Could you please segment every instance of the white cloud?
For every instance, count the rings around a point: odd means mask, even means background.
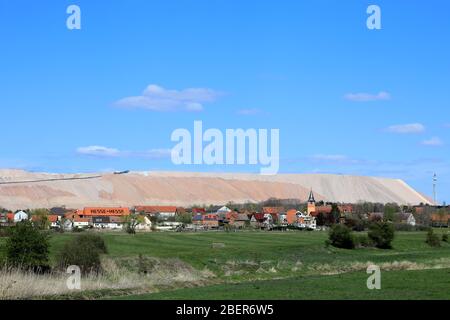
[[[402,134],[410,134],[423,133],[426,129],[426,128],[423,124],[417,123],[411,123],[413,124],[408,124],[394,125],[389,127],[385,129],[385,131],[393,133]]]
[[[444,142],[438,137],[432,137],[432,138],[422,141],[422,143],[421,144],[425,146],[432,146],[436,147],[444,145]]]
[[[387,92],[379,92],[378,94],[362,93],[350,93],[345,95],[344,98],[347,100],[355,102],[363,102],[378,101],[389,100],[391,99],[391,95]]]
[[[203,88],[190,88],[182,90],[174,90],[166,89],[154,84],[150,84],[140,96],[132,96],[121,99],[115,103],[117,106],[127,108],[141,108],[156,111],[186,111],[195,112],[203,110],[203,104],[215,101],[221,94],[221,93],[211,89]]]
[[[118,149],[110,148],[102,146],[88,146],[86,147],[81,147],[77,149],[77,153],[83,155],[95,156],[100,157],[116,157],[120,155],[120,151]]]
[[[361,163],[361,160],[355,159],[353,159],[345,155],[337,154],[315,154],[317,155],[310,156],[308,160],[315,162],[317,162],[329,164],[341,164],[339,165],[348,164],[357,164]]]
[[[242,115],[257,115],[262,113],[262,110],[256,108],[252,108],[250,109],[241,109],[237,111],[237,114]]]
[[[137,151],[139,152],[131,151],[122,151],[114,148],[110,148],[101,146],[90,146],[86,147],[81,147],[77,149],[77,153],[82,155],[105,158],[123,158],[127,157],[136,158],[157,159],[161,159],[165,158],[170,157],[171,153],[171,149],[154,149],[143,151]]]

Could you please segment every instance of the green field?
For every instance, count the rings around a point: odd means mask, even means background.
[[[189,288],[151,294],[123,296],[117,299],[126,300],[209,300],[240,300],[244,298],[250,300],[266,299],[271,300],[383,300],[450,300],[450,269],[440,269],[438,270],[403,271],[393,271],[382,273],[381,282],[382,286],[381,290],[368,290],[366,285],[367,275],[363,272],[329,276],[319,276],[299,277],[277,280],[254,281],[234,284],[216,285],[197,288]]]
[[[131,235],[120,233],[104,233],[103,236],[109,249],[108,258],[122,260],[135,259],[140,255],[147,257],[154,257],[164,260],[176,259],[199,270],[209,270],[215,275],[209,283],[191,284],[196,288],[186,288],[174,291],[173,287],[166,290],[159,288],[152,290],[161,292],[138,296],[139,298],[164,299],[190,298],[195,299],[322,299],[424,299],[429,298],[448,299],[450,290],[450,245],[444,242],[441,248],[431,248],[425,242],[426,232],[397,232],[392,250],[367,249],[343,250],[325,246],[326,232],[292,232],[236,232],[166,233],[150,233]],[[369,262],[380,265],[382,269],[383,285],[381,292],[369,291],[365,285],[367,278],[366,269]],[[65,242],[75,234],[53,234],[51,241],[51,257],[53,261]],[[4,245],[1,246],[0,257],[4,254]],[[213,243],[220,243],[220,247],[213,247]],[[447,230],[435,230],[438,234]]]

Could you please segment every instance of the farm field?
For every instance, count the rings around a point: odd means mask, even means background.
[[[118,261],[127,268],[134,269],[138,260],[157,259],[157,263],[148,260],[149,274],[135,276],[132,284],[122,283],[120,288],[130,289],[125,293],[131,298],[142,299],[178,299],[182,298],[201,299],[404,299],[448,299],[450,290],[450,245],[444,242],[440,248],[432,248],[425,243],[426,232],[397,232],[392,250],[366,249],[344,250],[325,246],[326,232],[242,232],[158,233],[145,233],[133,235],[122,233],[102,233],[109,251],[103,258],[109,261]],[[368,290],[365,284],[368,277],[366,270],[371,263],[381,266],[383,289],[378,294]],[[74,233],[52,234],[50,255],[53,265],[64,243],[74,237]],[[155,286],[148,285],[133,292],[133,284],[137,285],[153,274],[159,274],[164,281]],[[182,284],[170,282],[172,276],[160,272],[178,268],[176,277],[187,274]],[[123,297],[123,293],[109,290],[94,297],[106,298]],[[4,258],[4,238],[0,238],[0,259]],[[208,277],[192,276],[194,269]],[[448,230],[436,230],[437,235]]]
[[[240,300],[244,297],[250,300],[373,300],[450,300],[450,269],[437,269],[439,270],[391,271],[382,273],[382,290],[368,290],[366,286],[367,276],[364,272],[357,272],[339,275],[298,277],[276,280],[270,280],[208,286],[199,288],[189,288],[151,294],[125,296],[116,298],[120,300]]]

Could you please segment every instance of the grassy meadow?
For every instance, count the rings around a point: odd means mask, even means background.
[[[425,299],[429,298],[450,299],[450,245],[444,242],[440,248],[432,248],[425,243],[426,232],[397,232],[392,250],[367,249],[344,250],[325,246],[326,232],[243,232],[157,233],[144,233],[133,235],[122,233],[102,233],[110,252],[103,257],[106,269],[114,269],[106,284],[87,286],[85,298],[96,297],[108,298],[119,297],[145,299],[312,299]],[[372,263],[381,266],[383,289],[377,292],[369,291],[366,286],[366,267]],[[51,235],[51,258],[53,263],[63,246],[74,234],[67,233]],[[148,270],[148,274],[137,274],[137,266],[144,264]],[[0,260],[4,255],[4,238],[0,238]],[[54,296],[58,298],[58,293],[50,291],[44,297]],[[448,230],[435,230],[439,234]],[[101,294],[94,293],[101,289]]]

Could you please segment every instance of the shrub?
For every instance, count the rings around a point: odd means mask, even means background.
[[[446,233],[442,235],[442,241],[444,242],[448,242],[448,234]]]
[[[355,235],[354,238],[354,242],[356,247],[366,248],[373,247],[374,245],[373,241],[366,235],[365,234],[361,234],[359,235]]]
[[[65,244],[58,257],[58,265],[64,269],[71,265],[75,265],[79,267],[84,274],[91,272],[101,272],[101,267],[100,254],[107,253],[107,248],[103,238],[95,234],[85,233],[87,234],[81,234]]]
[[[72,228],[72,232],[75,233],[80,233],[86,230],[84,230],[84,229],[78,226],[76,226]]]
[[[333,246],[338,248],[349,249],[354,249],[355,247],[354,239],[350,229],[347,226],[338,224],[339,225],[335,225],[330,229],[329,236],[329,242],[326,244],[330,244]]]
[[[38,272],[46,271],[50,269],[48,256],[49,252],[49,247],[48,234],[41,232],[28,221],[24,221],[16,224],[9,232],[9,237],[6,242],[7,262],[10,266]]]
[[[408,224],[402,223],[395,223],[394,225],[395,231],[408,231],[406,232],[415,231],[416,229],[416,227]]]
[[[391,249],[392,245],[391,244],[394,238],[395,234],[394,227],[392,223],[385,221],[380,222],[376,222],[372,223],[369,227],[369,231],[368,236],[373,242],[376,247],[380,249]]]
[[[440,247],[441,245],[439,236],[435,234],[434,233],[433,229],[430,228],[427,233],[426,240],[426,242],[429,246],[434,247]]]
[[[10,227],[8,227],[0,226],[0,237],[8,237],[10,233]]]

